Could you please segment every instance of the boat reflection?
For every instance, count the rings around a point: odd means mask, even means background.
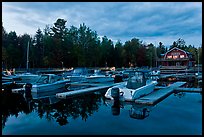
[[[139,104],[137,104],[133,102],[122,102],[118,100],[106,100],[106,104],[112,107],[111,108],[112,115],[117,116],[121,115],[120,114],[120,111],[123,110],[127,110],[129,113],[130,118],[137,119],[144,119],[149,116],[149,114],[155,106],[151,106]]]
[[[144,119],[149,116],[149,114],[151,110],[151,109],[146,106],[137,106],[139,105],[135,106],[137,105],[132,105],[132,107],[129,111],[129,115],[131,118],[138,119]]]
[[[2,128],[5,128],[6,123],[8,118],[12,116],[18,117],[21,113],[28,114],[37,113],[40,119],[39,120],[44,118],[48,120],[49,121],[55,121],[61,126],[65,125],[69,123],[69,119],[74,119],[81,118],[81,120],[85,121],[87,120],[89,116],[93,115],[93,113],[98,111],[100,105],[104,104],[103,97],[103,95],[98,93],[91,93],[67,99],[59,99],[57,98],[53,95],[47,96],[39,95],[34,97],[32,96],[26,96],[23,94],[18,94],[5,92],[1,94],[3,95],[1,102],[2,106]]]

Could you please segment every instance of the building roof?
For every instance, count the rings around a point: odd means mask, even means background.
[[[188,57],[188,54],[192,54],[189,52],[187,52],[183,50],[176,47],[173,48],[165,53],[164,58],[166,58],[166,55],[170,52],[176,49],[181,51],[184,52]]]

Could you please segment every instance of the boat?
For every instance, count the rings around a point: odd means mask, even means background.
[[[2,83],[11,82],[13,81],[13,78],[9,77],[6,73],[2,71]]]
[[[20,74],[16,74],[12,76],[11,76],[16,83],[33,83],[37,81],[40,77],[40,75],[29,73],[24,73]]]
[[[33,93],[38,93],[49,92],[61,89],[66,89],[66,85],[70,83],[70,80],[68,79],[63,79],[63,77],[58,75],[52,74],[42,74],[38,80],[34,83],[32,84],[31,91]],[[28,82],[25,86],[25,89],[28,84],[29,86],[29,84]],[[26,92],[26,89],[25,90]]]
[[[8,76],[12,78],[13,78],[13,80],[17,83],[33,83],[37,81],[40,77],[40,75],[30,73],[29,70],[29,54],[30,40],[28,42],[27,49],[27,53],[26,68],[26,72],[24,73],[15,74]]]
[[[68,79],[70,79],[71,82],[87,82],[86,79],[87,73],[87,69],[85,68],[76,68],[72,71],[73,72],[65,77]],[[64,75],[66,75],[65,73]]]
[[[40,77],[39,75],[30,73],[24,73],[18,74],[8,75],[2,72],[2,83],[7,82],[23,83],[25,84],[26,83],[33,83],[37,81]]]
[[[92,69],[80,68],[75,68],[71,74],[66,76],[66,78],[70,79],[71,82],[75,82],[88,83],[97,83],[112,82],[114,81],[114,78],[109,75],[102,74],[100,70],[96,69]]]
[[[87,76],[86,78],[87,82],[92,83],[100,83],[113,82],[114,80],[113,76],[112,78],[111,75],[106,75],[102,74],[100,70],[95,69],[93,74]]]
[[[114,100],[127,101],[133,101],[139,98],[149,94],[150,93],[154,91],[155,85],[159,84],[158,83],[155,79],[152,80],[150,76],[150,71],[146,70],[135,70],[134,76],[130,77],[127,81],[122,83],[122,84],[117,85],[110,88],[109,88],[105,94],[105,97],[108,99]]]
[[[161,71],[160,70],[159,68],[152,68],[150,73],[152,77],[153,76],[159,76]]]

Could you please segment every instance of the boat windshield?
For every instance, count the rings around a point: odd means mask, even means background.
[[[146,81],[149,77],[149,73],[146,73],[138,71],[139,72],[135,72],[134,75],[135,76],[133,76],[128,79],[126,87],[132,89],[136,89],[145,85],[146,85]]]
[[[77,68],[73,70],[72,76],[76,76],[85,75],[87,74],[87,69],[83,68]]]
[[[41,75],[41,76],[36,83],[45,84],[47,84],[49,79],[47,78],[50,78],[46,75]]]
[[[143,81],[142,77],[132,76],[134,77],[132,77],[128,79],[126,87],[130,89],[136,89],[140,87],[145,85]]]

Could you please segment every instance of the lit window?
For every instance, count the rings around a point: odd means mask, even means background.
[[[172,56],[167,56],[167,58],[172,58]]]
[[[180,55],[180,58],[184,58],[184,55]]]
[[[177,59],[179,57],[177,56],[173,56],[173,59]]]

